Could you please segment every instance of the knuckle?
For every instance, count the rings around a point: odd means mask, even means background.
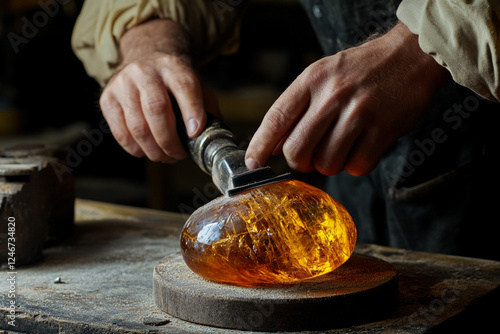
[[[162,56],[158,58],[158,62],[165,66],[174,65],[178,65],[182,63],[179,57],[169,54],[163,54]]]
[[[111,102],[111,94],[109,94],[107,90],[104,90],[99,99],[99,105],[100,105],[102,110],[106,110],[110,108]]]
[[[305,153],[301,146],[295,144],[294,140],[287,140],[284,144],[282,150],[286,160],[289,166],[294,170],[305,173],[312,171],[312,167],[310,159]]]
[[[313,171],[313,169],[310,164],[306,164],[301,162],[302,163],[297,163],[290,165],[291,168],[296,171],[302,173],[308,173]]]
[[[191,68],[188,64],[185,59],[181,58],[180,56],[168,54],[163,55],[157,59],[158,64],[163,67],[168,68],[178,68],[189,69]]]
[[[130,63],[129,65],[116,74],[108,83],[103,92],[102,97],[105,98],[108,96],[114,99],[121,100],[124,96],[128,95],[131,91],[136,85],[136,81],[134,78],[140,77],[139,75],[135,75],[129,72],[128,67],[132,65]]]
[[[349,160],[346,164],[344,170],[345,168],[346,172],[353,176],[363,176],[368,174],[374,169],[375,165],[363,159],[356,158],[354,157]]]
[[[340,166],[330,159],[329,159],[325,161],[324,157],[319,158],[321,159],[316,158],[314,161],[314,167],[317,171],[323,175],[331,176],[339,173],[343,170],[343,166]]]
[[[187,157],[187,155],[180,144],[178,144],[171,138],[166,136],[162,136],[162,137],[157,139],[157,144],[163,153],[162,155],[175,160],[178,161],[178,160],[182,160]]]
[[[114,135],[116,141],[123,147],[131,148],[135,146],[134,144],[135,142],[131,136],[124,132],[120,131],[113,131],[113,137]]]
[[[112,132],[115,139],[119,144],[123,146],[127,146],[130,145],[131,138],[123,132],[112,129],[113,130]]]
[[[122,73],[126,74],[130,73],[130,75],[135,75],[144,73],[148,67],[148,65],[146,62],[142,61],[136,61],[129,64],[123,69]]]
[[[149,128],[146,123],[137,121],[135,122],[134,122],[130,125],[129,129],[133,137],[140,141],[144,140],[145,139],[149,136],[150,130],[149,132]]]
[[[151,62],[143,60],[139,60],[131,63],[125,66],[118,74],[114,79],[112,83],[117,89],[121,90],[126,89],[132,86],[148,84],[156,77],[156,70],[154,66]]]
[[[161,138],[163,139],[159,139],[157,142],[158,145],[165,154],[169,156],[175,156],[177,151],[176,147],[174,147],[172,143],[169,139],[165,138]]]
[[[119,108],[119,104],[115,97],[113,93],[108,90],[110,89],[105,89],[99,98],[99,105],[103,113],[105,114],[109,112],[110,113],[114,111]]]
[[[300,146],[296,145],[295,141],[291,138],[289,137],[284,143],[282,149],[284,155],[291,161],[295,162],[299,160],[300,152],[299,154]]]
[[[180,91],[191,90],[198,85],[198,82],[194,76],[190,75],[184,75],[180,77],[177,77],[175,83],[177,87]]]
[[[271,130],[271,131],[275,131],[280,129],[284,127],[288,124],[289,124],[292,119],[291,118],[286,111],[279,106],[275,105],[273,105],[269,110],[266,115],[265,117],[267,123]]]
[[[163,115],[165,113],[166,109],[166,101],[164,97],[156,95],[154,96],[145,97],[142,102],[142,105],[144,112],[150,115],[155,116]]]
[[[325,65],[325,58],[324,58],[314,62],[307,67],[306,68],[303,72],[301,76],[305,81],[306,83],[313,84],[319,82],[323,80],[326,73],[324,69]]]
[[[368,172],[363,168],[358,167],[360,166],[351,165],[347,165],[345,168],[346,172],[351,175],[356,177],[363,176],[369,173]]]
[[[143,151],[139,148],[137,147],[133,147],[131,148],[127,147],[126,149],[128,153],[135,157],[140,158],[144,156],[144,155]]]

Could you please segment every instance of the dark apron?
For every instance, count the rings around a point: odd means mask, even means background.
[[[472,92],[451,82],[438,93],[428,111],[410,133],[402,137],[387,151],[374,171],[365,177],[354,177],[344,173],[328,178],[327,191],[349,209],[358,229],[358,241],[414,250],[488,258],[500,260],[500,220],[497,210],[500,205],[498,192],[500,183],[498,167],[491,162],[499,153],[498,128],[500,124],[500,106],[483,100]],[[372,33],[385,31],[397,22],[395,13],[398,3],[388,0],[300,0],[306,10],[325,53],[329,55],[358,44]]]

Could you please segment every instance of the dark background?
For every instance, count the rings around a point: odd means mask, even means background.
[[[76,151],[81,140],[88,140],[81,131],[97,129],[102,118],[98,104],[100,88],[92,78],[88,77],[82,65],[71,49],[70,42],[73,26],[84,1],[78,0],[69,1],[52,17],[37,29],[36,34],[25,43],[21,43],[17,53],[8,37],[12,33],[22,36],[23,25],[34,20],[42,9],[38,1],[28,0],[2,1],[0,8],[0,149],[20,143],[41,143],[61,146]],[[241,146],[245,147],[266,111],[288,84],[310,63],[322,55],[305,13],[298,2],[293,0],[255,0],[250,3],[242,24],[241,46],[237,54],[219,57],[199,70],[202,76],[219,97],[222,112],[226,122],[241,141]],[[119,147],[111,135],[106,135],[98,145],[94,145],[73,170],[76,180],[76,197],[174,211],[178,211],[180,207],[197,207],[217,195],[208,177],[190,159],[175,165],[165,165],[131,157]],[[321,187],[323,178],[315,174],[295,174],[296,177]],[[289,171],[283,159],[277,156],[270,163],[276,172]]]

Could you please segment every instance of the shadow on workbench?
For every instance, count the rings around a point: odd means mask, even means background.
[[[429,331],[429,333],[435,334],[446,333],[500,333],[499,314],[500,316],[500,288],[497,288],[486,296],[481,297],[473,302],[458,316],[452,317]]]

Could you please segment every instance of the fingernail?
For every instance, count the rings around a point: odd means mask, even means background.
[[[199,123],[196,119],[192,118],[188,121],[187,131],[189,136],[193,136],[196,132],[198,128],[199,124]]]
[[[259,167],[259,164],[255,160],[251,158],[247,158],[245,161],[245,163],[247,167],[247,168],[251,169],[255,169]]]

